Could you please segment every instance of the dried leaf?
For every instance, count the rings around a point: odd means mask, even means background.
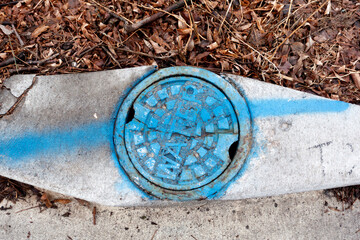
[[[239,30],[242,31],[249,29],[253,24],[254,23],[250,23],[243,25],[239,27]]]
[[[67,204],[71,202],[73,200],[67,199],[57,199],[53,200],[54,203],[58,203],[66,205]]]
[[[280,70],[285,74],[287,74],[292,66],[287,60],[283,65],[279,67],[279,71]]]
[[[49,29],[49,26],[45,25],[42,25],[40,26],[34,30],[32,34],[31,35],[32,38],[37,38],[37,37],[48,29]]]
[[[314,61],[316,65],[321,66],[323,66],[323,64],[320,60],[316,59]]]
[[[149,40],[152,46],[156,53],[157,54],[159,54],[168,52],[168,51],[159,45],[159,44],[154,41],[150,39],[151,40]]]
[[[178,17],[178,28],[181,29],[187,28],[186,22],[184,18],[179,14]]]
[[[191,52],[194,48],[195,46],[194,40],[192,38],[189,42],[187,47],[187,51]]]
[[[326,12],[325,10],[325,15],[329,15],[331,10],[331,0],[330,0],[327,5]]]
[[[304,48],[305,48],[304,44],[300,42],[295,42],[291,44],[291,49],[295,52],[300,52],[300,53],[304,52]]]
[[[5,59],[7,58],[7,53],[0,53],[0,58]]]
[[[87,201],[81,199],[75,198],[79,203],[80,205],[89,207],[90,205],[91,204]]]
[[[211,8],[213,10],[216,8],[219,3],[218,1],[213,1],[205,0],[205,4]]]
[[[148,41],[145,39],[143,39],[144,42],[146,47],[147,47],[152,50],[153,48],[152,44]]]
[[[14,32],[12,29],[9,29],[5,26],[0,24],[0,28],[4,34],[8,36]]]
[[[309,34],[309,36],[306,43],[306,49],[305,50],[306,52],[313,46],[314,42],[311,36]]]
[[[46,193],[43,193],[43,194],[40,199],[44,204],[45,202],[46,207],[48,208],[52,207],[52,204],[48,197]]]
[[[338,74],[339,73],[345,73],[346,66],[344,65],[340,67],[337,69]]]
[[[188,35],[192,33],[192,29],[190,28],[185,28],[181,29],[178,29],[178,33],[182,35]]]
[[[213,43],[207,46],[209,50],[213,50],[219,47],[218,43],[217,42],[213,42]]]
[[[360,75],[357,71],[357,73],[352,73],[350,74],[357,88],[360,90]]]

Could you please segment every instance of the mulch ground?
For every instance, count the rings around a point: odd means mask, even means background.
[[[34,73],[42,75],[97,71],[155,64],[161,68],[166,67],[187,65],[201,67],[217,73],[225,72],[259,79],[264,81],[337,100],[360,104],[360,2],[356,0],[225,0],[190,0],[185,2],[158,0],[157,2],[148,0],[107,0],[103,1],[87,0],[40,0],[0,1],[0,88],[3,80],[14,74],[25,73]]]

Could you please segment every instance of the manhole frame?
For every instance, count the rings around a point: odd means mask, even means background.
[[[203,69],[192,67],[172,67],[159,70],[144,79],[131,89],[123,99],[117,113],[114,127],[113,140],[114,147],[117,158],[121,167],[129,178],[137,187],[150,195],[160,199],[183,201],[192,200],[199,200],[213,197],[227,186],[236,176],[240,172],[251,149],[252,139],[252,124],[249,109],[245,99],[235,87],[231,85],[228,81],[212,72]],[[227,168],[216,178],[205,185],[195,189],[189,190],[172,190],[161,187],[147,180],[136,168],[128,155],[125,143],[125,126],[128,113],[138,96],[146,89],[150,86],[159,81],[176,76],[180,76],[196,78],[209,83],[215,86],[222,91],[229,100],[235,112],[238,121],[239,129],[239,141],[235,156]]]

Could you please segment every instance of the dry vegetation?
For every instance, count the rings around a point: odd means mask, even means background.
[[[216,72],[227,72],[255,78],[265,81],[338,100],[360,104],[360,0],[189,0],[181,7],[169,12],[164,9],[179,1],[121,0],[107,0],[103,1],[87,0],[25,0],[12,2],[0,0],[0,88],[2,81],[11,75],[19,73],[56,74],[74,72],[96,71],[154,64],[163,67],[188,65],[201,67]],[[164,13],[160,18],[131,32],[128,30],[140,21],[157,13]]]

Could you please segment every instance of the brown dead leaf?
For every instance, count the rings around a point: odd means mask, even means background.
[[[0,58],[4,59],[3,60],[7,58],[7,53],[0,53]]]
[[[279,69],[282,73],[287,74],[292,66],[287,60],[283,65],[279,66]]]
[[[88,201],[76,198],[75,198],[78,202],[80,205],[89,207],[90,205],[90,203]]]
[[[32,38],[37,38],[37,37],[48,29],[49,29],[49,26],[45,25],[42,25],[40,26],[34,30],[32,34],[31,35]]]
[[[71,202],[71,200],[69,199],[56,199],[52,201],[55,203],[60,203],[65,205]]]
[[[218,43],[216,42],[215,42],[211,43],[211,44],[207,46],[209,50],[213,50],[219,47]]]
[[[357,88],[360,90],[360,75],[357,71],[357,73],[352,73],[350,74]]]
[[[300,69],[302,69],[304,64],[304,60],[308,58],[309,56],[306,54],[299,53],[300,57],[295,65],[293,69],[293,71],[296,75],[298,73]]]
[[[162,47],[157,43],[154,41],[150,39],[149,41],[151,44],[156,53],[157,54],[166,53],[167,51],[166,49]]]
[[[291,47],[291,49],[295,52],[300,52],[300,53],[304,52],[305,47],[303,43],[299,42],[296,42],[292,43],[290,47]]]
[[[213,10],[216,8],[219,3],[218,1],[214,1],[204,0],[206,5],[208,6]]]
[[[307,51],[313,46],[314,42],[311,36],[309,35],[308,39],[307,37],[306,47],[305,51]]]
[[[0,28],[4,34],[8,36],[13,33],[13,31],[10,27],[6,26],[0,24]]]
[[[191,28],[182,28],[184,29],[179,29],[177,30],[179,34],[183,35],[187,35],[191,34],[192,30]]]
[[[345,73],[346,66],[344,65],[340,67],[335,71],[338,73]]]
[[[48,208],[52,207],[52,204],[48,197],[49,196],[45,193],[43,193],[40,199],[46,206]]]
[[[81,5],[80,4],[79,0],[70,0],[68,1],[69,5],[70,10],[71,9],[77,8]]]
[[[242,31],[249,29],[253,24],[254,23],[250,23],[243,25],[239,27],[239,30]]]
[[[331,11],[331,0],[330,0],[327,5],[327,7],[325,11],[325,15],[329,15]]]
[[[183,29],[187,27],[185,19],[179,14],[178,17],[178,27],[179,29]]]
[[[191,52],[194,48],[195,47],[195,43],[193,39],[191,39],[188,44],[187,49],[187,51]]]

